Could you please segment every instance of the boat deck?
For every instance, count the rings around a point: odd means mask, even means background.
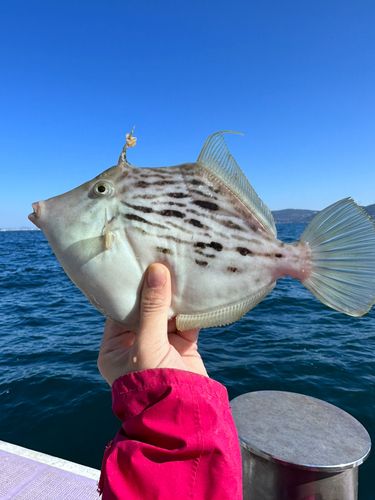
[[[55,457],[14,445],[0,440],[0,500],[99,500],[97,489],[100,471]]]

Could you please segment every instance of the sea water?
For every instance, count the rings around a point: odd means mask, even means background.
[[[103,449],[119,429],[120,421],[112,414],[110,388],[97,371],[96,361],[105,319],[85,298],[66,276],[41,231],[0,231],[0,439],[100,469]],[[301,393],[325,400],[349,412],[364,425],[375,441],[375,307],[362,318],[352,318],[334,311],[323,305],[296,280],[285,278],[278,281],[276,288],[255,308],[239,321],[226,327],[201,330],[199,348],[210,376],[226,386],[231,399],[246,392],[262,390],[280,390]],[[359,470],[359,500],[375,500],[375,451]],[[277,226],[279,238],[287,243],[297,240],[304,229],[305,224],[282,224]]]

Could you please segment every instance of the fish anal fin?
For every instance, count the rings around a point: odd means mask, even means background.
[[[218,132],[208,137],[201,151],[197,161],[212,172],[222,181],[226,184],[229,188],[244,204],[251,212],[265,229],[267,231],[275,237],[277,233],[275,223],[271,212],[258,196],[253,188],[229,151],[227,147],[222,133],[232,133],[239,134],[236,132],[225,131]]]
[[[272,291],[276,283],[273,283],[264,287],[255,294],[243,301],[229,306],[228,307],[204,313],[189,315],[181,314],[176,317],[176,325],[178,330],[183,331],[195,328],[203,328],[225,326],[238,320],[254,307],[267,295]]]

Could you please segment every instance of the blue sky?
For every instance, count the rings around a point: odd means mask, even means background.
[[[5,188],[0,199],[0,227],[32,227],[27,218],[32,202],[60,194],[90,179],[117,162],[127,132],[136,124],[137,146],[128,153],[129,162],[137,166],[163,166],[195,161],[207,136],[219,129],[241,131],[245,136],[226,136],[229,148],[257,192],[271,210],[287,208],[320,209],[349,195],[362,205],[375,204],[375,2],[371,0],[246,0],[242,1],[202,0],[133,0],[2,0],[0,7],[0,125],[1,131],[0,166]]]

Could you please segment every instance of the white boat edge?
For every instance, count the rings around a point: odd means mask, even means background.
[[[0,440],[0,450],[8,453],[32,460],[75,474],[97,481],[99,481],[100,471],[96,469],[53,456],[29,449],[16,445]]]

